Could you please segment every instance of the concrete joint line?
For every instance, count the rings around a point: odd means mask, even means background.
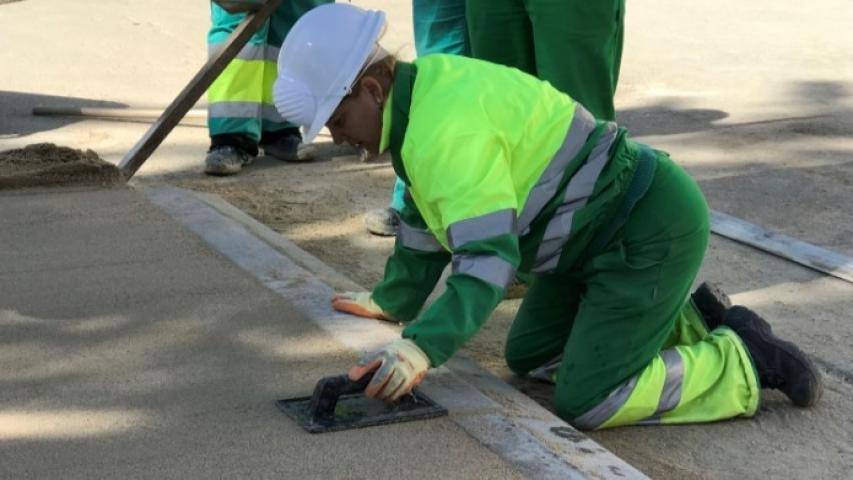
[[[853,284],[853,258],[848,257],[797,239],[768,230],[761,226],[753,224],[721,212],[711,210],[711,232],[740,243],[748,245],[778,257],[786,259],[807,267],[849,282]]]
[[[475,363],[457,354],[447,365],[433,370],[423,385],[424,392],[449,409],[451,420],[484,445],[530,478],[544,479],[557,478],[590,478],[605,479],[648,478],[639,471]],[[399,337],[398,326],[338,313],[331,309],[329,300],[336,289],[358,290],[362,288],[284,238],[215,195],[199,194],[169,185],[139,187],[150,200],[220,253],[299,309],[340,343],[359,353],[378,348]]]

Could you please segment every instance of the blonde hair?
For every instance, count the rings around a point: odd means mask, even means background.
[[[392,54],[388,54],[367,67],[361,75],[356,85],[357,87],[361,87],[361,82],[365,76],[369,76],[378,81],[381,86],[386,97],[390,92],[393,84],[395,67],[398,60],[396,56]]]

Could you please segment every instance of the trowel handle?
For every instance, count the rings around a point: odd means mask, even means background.
[[[363,392],[372,378],[374,372],[370,372],[357,381],[350,380],[347,374],[330,377],[325,377],[318,382],[313,393],[309,407],[309,414],[315,422],[321,423],[333,420],[335,408],[340,397],[344,395],[353,394]]]
[[[340,390],[339,396],[349,394],[360,393],[364,391],[371,380],[375,372],[368,372],[359,379],[354,381],[350,379],[348,375],[342,375],[337,378],[344,377],[343,385],[339,386]]]

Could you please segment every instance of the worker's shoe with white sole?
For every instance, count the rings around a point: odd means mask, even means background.
[[[821,397],[823,389],[821,374],[805,353],[792,343],[781,339],[773,334],[770,324],[753,311],[743,306],[733,306],[726,313],[724,324],[733,329],[743,341],[752,359],[758,374],[761,387],[781,390],[797,407],[813,407]]]
[[[385,236],[395,236],[399,228],[399,214],[394,208],[387,208],[370,211],[365,214],[365,225],[367,230],[374,235]]]
[[[722,324],[727,310],[733,306],[729,297],[717,284],[710,282],[703,282],[694,292],[691,296],[694,303],[702,315],[710,332]]]
[[[240,172],[243,166],[250,164],[254,157],[248,153],[235,146],[226,145],[224,146],[211,147],[205,159],[205,173],[218,176],[233,175]]]
[[[287,162],[299,162],[310,161],[315,158],[311,155],[299,155],[299,148],[302,138],[298,130],[294,128],[276,132],[264,133],[259,146],[263,149],[265,155]]]

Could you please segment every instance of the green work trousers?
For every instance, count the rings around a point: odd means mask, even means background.
[[[246,45],[217,78],[208,90],[208,126],[211,137],[226,134],[238,134],[246,137],[257,144],[264,132],[274,132],[291,127],[276,110],[272,96],[272,86],[277,76],[277,62],[279,50],[288,32],[302,14],[315,7],[327,3],[332,0],[285,0],[260,30],[252,36]],[[211,2],[211,27],[208,33],[208,49],[210,56],[215,52],[245,17],[245,13],[232,14]]]
[[[623,40],[625,0],[467,0],[466,14],[473,57],[515,67],[547,81],[582,104],[598,119],[613,120],[615,116],[613,100],[619,76]]]
[[[508,336],[505,359],[512,370],[523,375],[563,354],[557,374],[554,403],[557,413],[580,429],[593,429],[640,423],[670,423],[699,422],[755,414],[759,399],[758,379],[747,350],[734,332],[723,326],[710,333],[688,295],[701,264],[709,237],[709,215],[705,198],[693,180],[664,153],[657,153],[657,171],[646,195],[636,204],[627,222],[604,251],[569,271],[534,277]]]

